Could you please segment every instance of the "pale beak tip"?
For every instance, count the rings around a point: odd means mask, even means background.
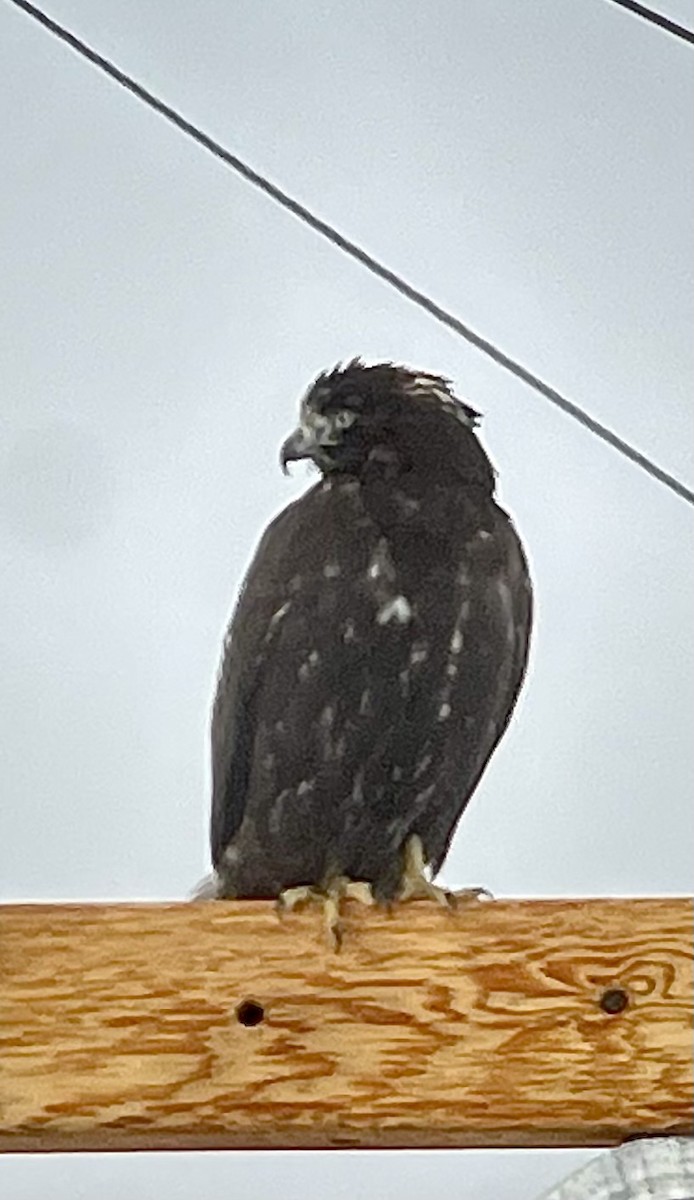
[[[300,429],[293,432],[283,443],[280,452],[280,461],[283,474],[288,475],[288,464],[310,456],[313,448],[309,443]]]

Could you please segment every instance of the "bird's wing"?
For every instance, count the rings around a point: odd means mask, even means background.
[[[225,638],[211,723],[212,779],[212,804],[210,830],[212,862],[216,866],[229,842],[240,826],[245,808],[254,729],[253,703],[264,661],[283,616],[282,608],[287,599],[281,576],[287,527],[291,525],[294,513],[300,500],[283,510],[267,528],[259,544],[247,574]]]
[[[402,711],[399,673],[407,663],[413,635],[408,606],[389,574],[393,564],[379,558],[379,530],[363,508],[357,485],[321,483],[280,514],[266,531],[251,565],[226,639],[212,719],[212,755],[213,781],[211,840],[213,864],[217,865],[245,816],[250,796],[262,809],[284,788],[312,778],[326,795],[340,794],[347,770],[352,770],[379,745],[386,753],[392,714]],[[274,772],[262,771],[263,759],[274,760]],[[373,721],[376,713],[386,716],[384,724]]]

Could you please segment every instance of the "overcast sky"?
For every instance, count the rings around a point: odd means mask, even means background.
[[[485,885],[501,896],[692,892],[694,659],[692,509],[310,232],[4,2],[0,6],[2,391],[0,395],[0,757],[0,897],[10,899],[182,898],[207,868],[208,714],[223,628],[251,553],[267,520],[307,485],[303,467],[283,479],[276,449],[293,424],[298,395],[317,372],[344,357],[390,358],[447,375],[485,417],[481,433],[530,556],[539,606],[531,670],[516,718],[455,838],[443,877],[454,886]],[[294,0],[118,0],[50,0],[47,9],[245,158],[667,468],[694,486],[694,224],[694,50],[604,0]],[[353,1156],[58,1157],[0,1161],[9,1200],[82,1197],[191,1198],[257,1200],[281,1179],[283,1200],[324,1195],[372,1200],[390,1186],[404,1200],[432,1190],[465,1200],[529,1200],[587,1155],[575,1153]],[[669,0],[660,9],[694,27],[694,0]]]

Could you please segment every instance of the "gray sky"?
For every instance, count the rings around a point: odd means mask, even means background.
[[[694,656],[691,509],[312,234],[6,4],[0,5],[2,395],[0,401],[0,747],[4,800],[0,816],[0,896],[4,899],[182,898],[207,867],[208,714],[222,631],[245,567],[267,519],[307,486],[302,468],[287,482],[278,469],[276,448],[293,423],[298,395],[317,371],[346,356],[387,357],[446,374],[484,415],[483,438],[500,473],[500,492],[528,545],[539,603],[531,671],[518,714],[455,838],[443,877],[454,885],[483,884],[502,896],[692,892]],[[694,89],[692,49],[603,0],[295,1],[51,0],[48,9],[252,163],[693,486]],[[0,1162],[10,1200],[39,1197],[50,1179],[57,1197],[170,1195],[219,1197],[260,1198],[279,1178],[285,1200],[331,1192],[372,1200],[390,1184],[403,1200],[431,1187],[467,1200],[530,1200],[586,1154],[387,1156],[211,1156],[24,1159]],[[669,0],[660,9],[694,27],[694,0]]]

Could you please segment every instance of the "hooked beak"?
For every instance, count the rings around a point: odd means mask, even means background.
[[[283,443],[280,453],[280,460],[283,472],[287,475],[287,466],[289,462],[310,458],[315,459],[320,451],[320,444],[314,434],[307,430],[302,426],[298,426],[290,436]]]

